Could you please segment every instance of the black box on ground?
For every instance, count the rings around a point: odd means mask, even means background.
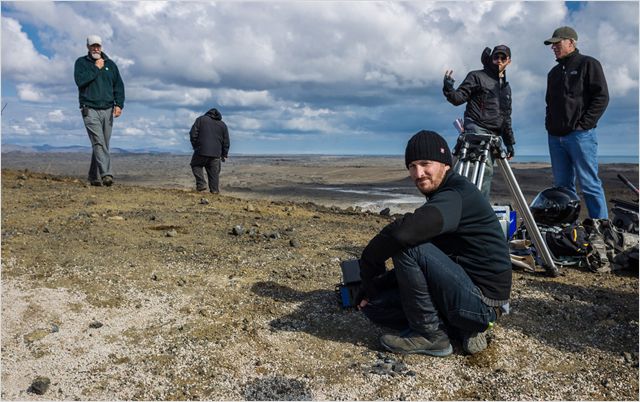
[[[337,285],[336,289],[338,294],[339,302],[343,308],[355,307],[355,299],[360,286],[361,279],[360,274],[359,260],[348,260],[340,263],[343,280],[341,284]]]

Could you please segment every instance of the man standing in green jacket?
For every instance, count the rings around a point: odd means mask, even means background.
[[[116,65],[102,50],[102,41],[100,37],[95,35],[90,35],[87,39],[88,54],[79,58],[75,61],[74,78],[79,91],[79,102],[83,119],[92,147],[92,158],[88,176],[89,183],[94,186],[110,186],[114,183],[110,164],[109,143],[112,130],[113,118],[121,115],[124,104],[125,96],[124,85]]]

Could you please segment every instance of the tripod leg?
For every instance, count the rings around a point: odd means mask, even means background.
[[[463,173],[462,175],[466,177],[468,177],[470,165],[470,161],[468,160],[466,160],[464,166]]]
[[[470,161],[466,162],[468,163],[467,169],[465,171],[466,174],[464,176],[471,182],[475,185],[476,184],[477,174],[477,165],[478,161],[477,160],[472,162]]]
[[[471,180],[472,182],[473,183],[477,185],[477,183],[479,175],[479,171],[482,165],[481,164],[481,160],[477,160],[474,162],[474,166]]]
[[[485,149],[484,153],[479,162],[480,166],[479,170],[478,177],[476,180],[477,188],[481,190],[484,179],[485,172],[486,166],[486,161],[488,157],[488,149]]]
[[[559,275],[559,270],[555,265],[552,256],[538,228],[526,202],[524,196],[506,159],[497,158],[497,163],[503,174],[513,198],[516,203],[517,208],[522,215],[527,229],[531,237],[532,242],[540,254],[546,270],[550,275],[555,277]]]
[[[480,169],[478,174],[478,178],[475,180],[478,189],[481,191],[484,178],[485,164],[483,161],[480,161],[481,164]]]

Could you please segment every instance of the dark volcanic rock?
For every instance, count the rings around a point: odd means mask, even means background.
[[[44,395],[48,389],[50,385],[50,379],[47,377],[41,376],[39,376],[35,378],[28,390],[28,392],[34,393],[38,395]]]

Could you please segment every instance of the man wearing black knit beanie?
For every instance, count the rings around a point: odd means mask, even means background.
[[[412,213],[408,213],[386,226],[366,246],[359,261],[362,287],[357,300],[358,306],[374,323],[404,331],[397,335],[383,335],[380,342],[388,350],[398,353],[416,353],[444,357],[454,352],[449,338],[459,339],[465,352],[471,354],[478,353],[487,347],[485,333],[502,313],[508,313],[511,284],[511,266],[506,239],[495,213],[487,200],[469,180],[453,171],[451,154],[446,140],[436,132],[423,130],[414,135],[408,142],[405,153],[405,163],[416,186],[426,197],[426,203]],[[387,271],[385,263],[391,257],[395,268]]]

